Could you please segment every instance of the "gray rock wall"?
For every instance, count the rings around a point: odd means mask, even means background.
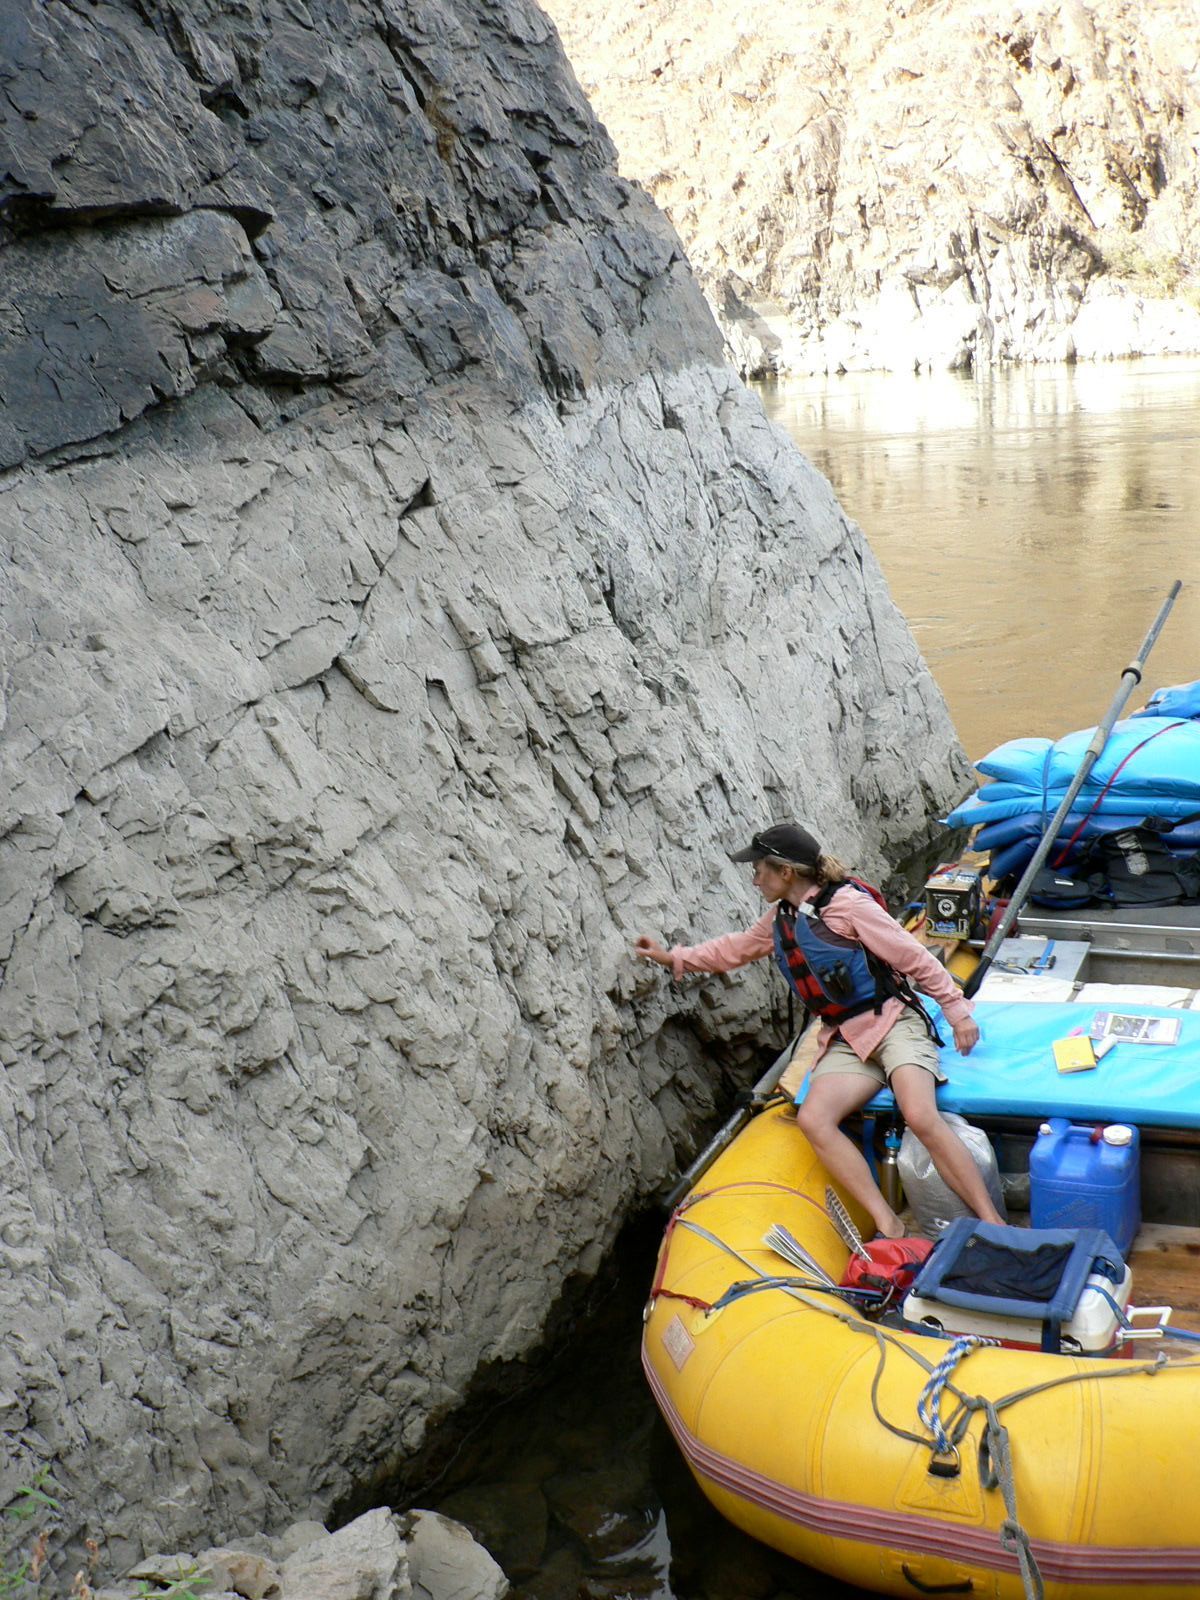
[[[623,181],[542,14],[520,1],[55,4],[0,0],[0,249],[0,717],[0,1504],[48,1461],[65,1490],[68,1528],[104,1533],[115,1572],[148,1549],[176,1549],[313,1514],[414,1450],[483,1364],[527,1353],[565,1280],[594,1270],[628,1208],[662,1182],[728,1082],[719,1071],[773,1038],[765,972],[674,990],[627,955],[637,932],[716,931],[755,909],[725,851],[766,816],[808,814],[840,851],[877,873],[927,840],[929,814],[965,790],[969,776],[943,707],[863,540],[819,478],[719,363],[720,341],[668,225]]]

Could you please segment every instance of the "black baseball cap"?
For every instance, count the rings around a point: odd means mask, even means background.
[[[789,863],[809,869],[816,869],[821,852],[820,844],[808,830],[796,823],[780,823],[754,834],[749,846],[732,855],[731,860],[736,863],[756,862],[768,856],[776,857]]]

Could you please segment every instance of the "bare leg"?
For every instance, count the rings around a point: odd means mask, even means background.
[[[880,1233],[894,1237],[903,1235],[903,1225],[887,1203],[873,1179],[866,1159],[854,1141],[841,1131],[841,1121],[867,1103],[881,1086],[867,1077],[852,1073],[827,1073],[811,1080],[808,1093],[798,1112],[798,1123],[835,1184],[867,1210]]]
[[[896,1068],[892,1073],[889,1083],[899,1108],[908,1126],[925,1147],[939,1175],[951,1190],[984,1222],[1003,1223],[983,1179],[970,1153],[954,1130],[942,1117],[936,1102],[936,1085],[933,1075],[922,1067],[913,1065]]]

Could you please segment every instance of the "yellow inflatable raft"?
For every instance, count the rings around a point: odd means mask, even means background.
[[[827,1176],[785,1104],[755,1116],[677,1209],[665,1236],[644,1332],[643,1361],[656,1400],[700,1486],[720,1513],[751,1535],[806,1564],[868,1590],[894,1595],[963,1594],[1018,1600],[1044,1592],[1048,1599],[1195,1600],[1200,1583],[1200,1354],[1150,1345],[1139,1359],[1081,1357],[979,1345],[953,1354],[950,1340],[875,1325],[833,1292],[792,1285],[748,1291],[711,1311],[733,1285],[796,1272],[763,1243],[773,1225],[785,1227],[837,1281],[849,1256],[824,1208]],[[931,1422],[955,1448],[939,1455]]]

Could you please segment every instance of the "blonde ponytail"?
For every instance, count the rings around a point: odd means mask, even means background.
[[[770,855],[760,858],[761,863],[778,870],[788,870],[796,877],[805,881],[814,882],[821,886],[844,883],[851,877],[849,869],[837,858],[823,853],[818,856],[815,870],[778,856]]]
[[[815,877],[817,882],[823,886],[846,882],[851,876],[850,870],[838,858],[822,853],[818,859]]]

